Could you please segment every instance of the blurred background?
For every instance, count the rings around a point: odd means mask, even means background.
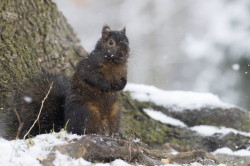
[[[183,90],[201,92],[210,92],[219,96],[223,101],[235,104],[250,110],[250,4],[250,0],[211,0],[207,1],[193,0],[104,0],[54,0],[69,22],[80,39],[83,46],[88,52],[92,51],[97,41],[101,36],[101,29],[104,24],[109,24],[114,30],[121,29],[125,24],[127,29],[127,35],[130,41],[131,53],[131,58],[129,62],[129,82],[148,84],[167,90]]]

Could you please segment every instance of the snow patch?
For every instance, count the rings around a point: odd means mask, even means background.
[[[213,165],[203,165],[199,163],[195,162],[194,163],[188,164],[178,165],[180,164],[167,164],[163,166],[215,166]],[[219,166],[227,166],[224,164],[218,164],[220,165],[216,165]]]
[[[58,133],[42,134],[25,141],[23,140],[14,140],[10,141],[0,138],[0,166],[17,166],[21,165],[30,166],[41,166],[40,162],[36,159],[45,159],[55,145],[60,145],[68,143],[68,141],[78,140],[83,137],[75,134],[68,134],[64,130]],[[56,152],[56,159],[52,162],[56,166],[80,165],[89,166],[133,166],[120,159],[117,159],[110,163],[96,163],[94,164],[83,159],[84,158],[75,159],[68,156],[60,153],[61,152]]]
[[[159,111],[157,111],[150,109],[143,109],[144,112],[153,119],[162,122],[160,123],[169,124],[175,126],[183,127],[187,127],[186,124],[183,123],[183,122],[179,120],[166,115],[163,113]]]
[[[81,158],[77,159],[72,158],[66,155],[64,155],[59,152],[57,152],[56,155],[56,160],[52,163],[57,166],[58,165],[63,166],[76,165],[93,166],[133,166],[124,161],[120,159],[117,159],[110,163],[98,163],[94,164],[85,160]]]
[[[136,138],[132,141],[135,143],[138,143],[142,141],[140,140],[142,139]]]
[[[111,166],[133,166],[120,159],[116,159],[115,161],[111,162]]]
[[[153,86],[138,84],[129,83],[125,88],[125,91],[130,91],[133,98],[139,101],[146,102],[154,102],[155,104],[163,106],[167,108],[172,108],[171,110],[177,111],[181,111],[185,109],[200,109],[205,107],[216,108],[218,107],[223,108],[231,108],[236,106],[229,104],[228,104],[221,101],[218,97],[218,96],[208,93],[200,93],[185,91],[165,91],[157,88]]]
[[[15,140],[9,141],[2,138],[0,138],[0,165],[9,166],[23,165],[30,166],[41,166],[40,162],[36,159],[39,157],[40,158],[46,158],[53,146],[67,143],[67,141],[74,139],[80,139],[81,137],[74,134],[67,134],[67,133],[63,131],[59,133],[43,134],[26,141],[30,142],[28,143],[27,143],[23,140]]]
[[[229,148],[228,147],[225,147],[218,149],[212,153],[217,154],[226,154],[230,155],[243,156],[250,156],[250,151],[245,149],[242,149],[237,151],[233,151]]]
[[[53,162],[54,165],[57,166],[57,165],[60,166],[79,165],[91,165],[91,162],[89,162],[85,160],[82,158],[77,158],[79,159],[72,158],[66,155],[59,153],[61,152],[56,152],[56,158]]]
[[[232,133],[237,134],[244,135],[242,136],[250,137],[250,133],[245,132],[236,130],[232,128],[220,127],[211,126],[203,125],[199,125],[201,126],[196,126],[189,128],[194,131],[195,131],[201,135],[206,136],[212,136],[217,133],[220,134],[224,135],[223,136],[228,134],[232,132]]]

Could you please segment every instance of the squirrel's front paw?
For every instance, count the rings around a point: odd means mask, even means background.
[[[124,86],[118,85],[120,84],[111,83],[111,89],[115,91],[119,91],[123,89]]]
[[[123,90],[127,82],[126,78],[124,77],[122,77],[119,83],[111,83],[111,89],[115,91],[118,91]]]
[[[112,90],[110,89],[112,89],[110,85],[102,85],[104,84],[100,85],[100,87],[99,87],[102,92],[108,92]]]

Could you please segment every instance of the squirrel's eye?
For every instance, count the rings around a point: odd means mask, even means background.
[[[111,46],[115,45],[115,41],[112,39],[111,38],[108,42],[109,45]]]

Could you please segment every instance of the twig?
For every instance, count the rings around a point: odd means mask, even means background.
[[[23,139],[25,140],[27,136],[33,128],[37,122],[39,120],[42,109],[43,109],[44,103],[48,96],[52,88],[53,84],[53,82],[52,82],[50,87],[46,95],[42,101],[42,103],[38,114],[37,118],[34,122],[33,124],[24,136]]]
[[[142,147],[140,147],[141,149],[144,153],[145,154],[149,156],[153,156],[155,158],[162,159],[171,157],[173,155],[170,153],[163,153],[162,151],[158,150],[152,150]]]
[[[19,124],[19,125],[15,139],[18,139],[20,135],[20,133],[23,127],[24,123],[23,123],[19,114],[15,108],[14,111],[17,117]]]

